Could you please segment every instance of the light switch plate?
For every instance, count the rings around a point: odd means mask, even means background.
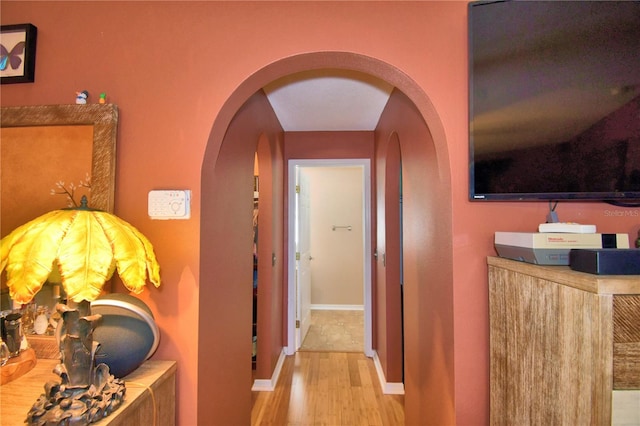
[[[169,220],[170,219],[190,219],[190,204],[191,190],[151,190],[148,195],[148,213],[151,219]]]

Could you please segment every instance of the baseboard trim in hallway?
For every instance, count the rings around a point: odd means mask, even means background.
[[[279,357],[277,362],[271,379],[255,379],[251,391],[274,391],[280,375],[284,362],[286,358],[284,350],[282,350]]]
[[[378,356],[377,351],[374,351],[374,355],[373,359],[377,374],[379,379],[383,394],[394,395],[404,395],[405,391],[403,382],[387,382],[383,371],[381,362]]]
[[[311,304],[310,309],[313,310],[351,310],[364,311],[364,305],[360,305],[328,304]]]

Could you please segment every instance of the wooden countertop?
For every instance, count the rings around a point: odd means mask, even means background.
[[[0,387],[0,417],[2,425],[23,425],[30,409],[40,395],[44,393],[44,386],[46,382],[52,380],[60,383],[60,377],[53,373],[53,369],[60,361],[47,359],[38,359],[35,367],[18,379]],[[176,361],[146,361],[136,370],[124,378],[126,389],[125,401],[116,411],[106,418],[93,424],[98,425],[105,425],[110,423],[112,419],[126,411],[135,409],[141,400],[140,396],[146,392],[148,388],[162,382],[176,371]]]
[[[572,270],[569,266],[537,265],[499,257],[488,257],[487,261],[488,265],[502,268],[527,275],[559,283],[571,287],[598,294],[608,294],[619,295],[640,294],[640,275],[599,275],[586,273]]]

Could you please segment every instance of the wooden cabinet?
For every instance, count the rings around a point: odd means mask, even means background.
[[[541,425],[609,425],[612,418],[612,392],[616,389],[640,389],[640,276],[600,276],[578,272],[562,266],[541,266],[491,256],[488,260],[490,317],[490,420],[492,425],[536,424]]]
[[[146,425],[169,426],[175,425],[175,383],[176,363],[172,361],[147,361],[125,378],[126,396],[124,403],[110,415],[102,420],[92,424],[97,426],[108,425],[112,426],[139,425]],[[40,394],[44,393],[44,386],[47,381],[51,380],[59,382],[60,378],[52,372],[58,361],[46,359],[38,359],[35,367],[30,371],[18,379],[0,387],[0,398],[1,402],[0,419],[1,425],[19,425],[24,424],[28,411],[36,401]]]

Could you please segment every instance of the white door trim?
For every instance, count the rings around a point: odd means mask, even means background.
[[[371,159],[289,159],[288,164],[288,181],[287,185],[288,197],[288,239],[287,243],[288,257],[288,287],[287,308],[288,312],[287,331],[287,347],[285,347],[285,353],[292,356],[295,352],[296,289],[295,284],[295,219],[295,203],[296,167],[363,167],[363,221],[364,225],[363,240],[364,272],[364,321],[365,325],[364,352],[367,357],[374,357],[374,352],[372,346],[372,280],[371,215]]]

